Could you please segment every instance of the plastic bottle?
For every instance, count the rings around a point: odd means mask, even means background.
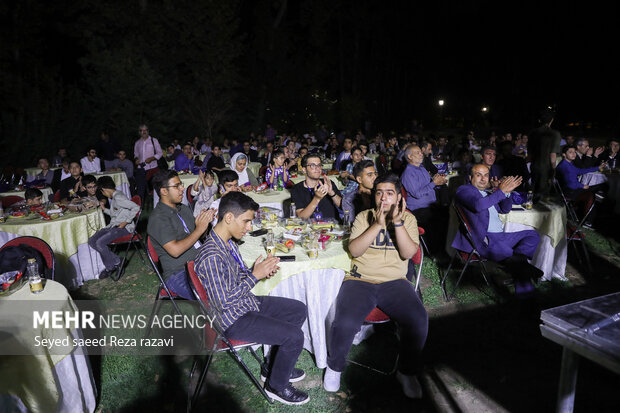
[[[30,288],[31,293],[37,294],[43,291],[43,286],[42,279],[39,274],[37,262],[35,258],[29,258],[28,260],[27,269],[28,277]]]
[[[349,231],[351,226],[350,217],[350,212],[349,210],[345,210],[344,212],[343,221],[343,225],[346,231]]]
[[[290,212],[289,214],[290,218],[295,218],[296,216],[296,207],[294,202],[292,202],[290,206]]]
[[[278,185],[277,190],[279,191],[283,191],[284,187],[284,185],[283,178],[280,176],[278,176]]]
[[[533,193],[530,189],[530,191],[528,191],[527,196],[526,209],[532,209],[533,207]]]

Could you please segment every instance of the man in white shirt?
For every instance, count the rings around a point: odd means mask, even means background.
[[[97,156],[97,152],[93,147],[87,151],[87,156],[83,157],[80,161],[84,174],[101,173],[101,164],[100,160]]]
[[[134,174],[136,182],[136,192],[144,202],[148,183],[154,174],[159,170],[157,160],[161,158],[163,154],[159,141],[149,135],[148,125],[143,124],[139,126],[139,133],[140,139],[137,140],[134,146],[134,160],[136,167]]]

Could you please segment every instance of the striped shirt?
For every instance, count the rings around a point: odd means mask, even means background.
[[[210,305],[217,313],[217,322],[224,331],[242,316],[251,311],[259,311],[259,302],[250,291],[258,281],[243,262],[236,243],[232,242],[226,243],[211,229],[195,261],[195,269],[207,293]],[[241,262],[236,261],[235,254]]]

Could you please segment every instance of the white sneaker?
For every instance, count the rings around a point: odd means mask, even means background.
[[[337,372],[329,368],[328,366],[325,371],[324,380],[323,386],[326,391],[330,392],[334,392],[338,391],[340,386],[340,382],[341,372]]]
[[[422,398],[422,389],[420,383],[415,375],[408,376],[401,373],[402,372],[397,372],[396,375],[397,380],[401,383],[402,388],[405,395],[410,398],[417,399]]]
[[[374,325],[372,324],[365,324],[361,326],[360,331],[354,336],[353,345],[357,345],[359,344],[367,338],[374,333]]]
[[[551,278],[557,280],[565,282],[569,281],[569,280],[565,275],[554,273],[552,273]]]

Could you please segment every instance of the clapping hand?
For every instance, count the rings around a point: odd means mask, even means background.
[[[445,175],[443,174],[438,174],[440,173],[433,175],[433,183],[437,186],[443,185],[447,183],[447,179]]]
[[[594,156],[598,158],[599,155],[605,151],[603,150],[605,150],[603,146],[600,146],[596,148],[594,152]]]
[[[522,177],[520,176],[508,176],[503,179],[499,185],[499,189],[506,194],[507,194],[511,192],[519,186],[521,185],[522,181]]]
[[[494,188],[498,188],[501,182],[501,180],[496,177],[494,177],[490,179],[491,186]]]
[[[280,259],[269,254],[263,261],[262,254],[258,257],[254,264],[252,272],[256,279],[260,280],[264,278],[269,278],[275,274],[279,269],[278,264]]]
[[[333,185],[331,179],[325,175],[323,175],[323,185],[326,189],[327,193],[327,195],[332,196],[336,193],[334,191],[333,189]]]
[[[405,197],[401,197],[401,199],[400,204],[397,204],[393,205],[392,210],[392,222],[396,224],[400,224],[402,221],[403,216],[406,209],[406,202]]]

